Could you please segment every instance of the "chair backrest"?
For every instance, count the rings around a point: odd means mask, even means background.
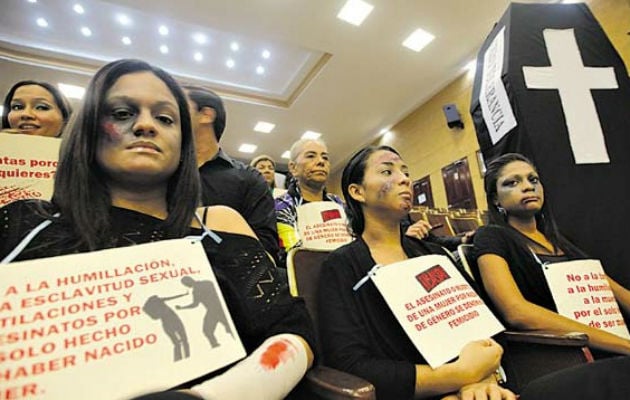
[[[442,226],[433,230],[433,234],[440,236],[455,236],[455,233],[451,225],[450,220],[447,214],[435,213],[427,213],[427,221],[433,226],[441,224]]]
[[[455,234],[462,234],[467,232],[476,230],[480,226],[480,222],[477,218],[465,217],[451,217],[450,220],[452,226]]]
[[[287,256],[287,268],[289,287],[291,295],[302,297],[317,329],[318,325],[317,302],[317,291],[322,263],[330,253],[330,251],[297,247],[290,250]]]

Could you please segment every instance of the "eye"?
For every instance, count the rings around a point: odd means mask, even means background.
[[[174,124],[174,119],[171,117],[167,115],[158,115],[156,118],[161,122],[166,125],[170,125]]]
[[[329,161],[329,156],[327,155],[323,155],[322,158],[323,160],[328,161]]]
[[[47,111],[52,109],[52,107],[50,105],[46,104],[37,104],[35,107],[36,110]]]
[[[410,173],[408,171],[404,171],[403,173],[406,177],[410,177]]]
[[[529,180],[532,184],[536,184],[540,182],[540,181],[539,177],[535,176],[533,176],[529,178]]]
[[[24,108],[23,104],[16,103],[11,105],[11,110],[15,111],[24,109]]]
[[[114,119],[122,121],[126,120],[132,117],[134,115],[133,114],[129,109],[125,108],[116,108],[111,111],[111,115]]]
[[[519,181],[512,179],[508,179],[510,180],[506,180],[503,182],[503,186],[512,187],[516,186],[518,182]]]
[[[390,176],[392,173],[392,171],[388,169],[381,171],[381,174],[388,176]]]

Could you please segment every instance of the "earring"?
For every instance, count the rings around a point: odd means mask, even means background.
[[[498,205],[496,206],[499,213],[504,217],[508,216],[507,215],[507,213],[506,209]]]

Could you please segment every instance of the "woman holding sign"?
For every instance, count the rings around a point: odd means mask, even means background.
[[[190,393],[205,399],[229,398],[250,399],[284,397],[302,377],[313,360],[311,324],[304,305],[289,295],[285,276],[280,274],[251,229],[238,213],[226,207],[207,207],[202,222],[217,233],[206,231],[195,212],[199,203],[200,187],[189,111],[186,97],[173,78],[162,70],[138,60],[119,60],[106,65],[95,74],[87,90],[83,106],[68,129],[62,145],[52,202],[18,201],[0,209],[0,256],[5,262],[25,260],[141,244],[193,235],[200,238],[248,356],[222,374],[203,377]],[[266,367],[271,361],[273,368]]]
[[[615,353],[630,355],[630,340],[598,328],[611,323],[618,327],[625,328],[621,314],[608,311],[615,307],[615,299],[625,311],[630,312],[630,292],[602,273],[575,276],[564,272],[563,277],[571,276],[572,282],[564,282],[571,285],[561,290],[562,294],[577,296],[583,310],[576,310],[571,318],[560,315],[548,281],[549,270],[553,270],[553,263],[585,259],[585,254],[560,234],[548,206],[545,202],[543,186],[536,170],[531,161],[519,154],[511,153],[502,156],[491,162],[487,169],[484,180],[491,225],[480,228],[474,238],[475,252],[478,265],[477,277],[482,283],[490,299],[507,325],[523,330],[549,330],[563,333],[576,332],[586,333],[593,348]],[[597,288],[597,292],[582,295],[589,285]],[[603,314],[602,309],[609,315],[604,322],[599,322],[596,317]],[[609,285],[613,295],[602,295],[602,290]],[[591,302],[598,302],[602,306],[592,307]]]
[[[63,128],[68,121],[71,111],[70,104],[64,95],[50,83],[28,80],[18,82],[11,87],[4,100],[2,122],[2,129],[14,133],[19,133],[40,136],[57,137],[61,135]]]
[[[319,288],[319,323],[325,364],[360,376],[375,385],[378,399],[403,399],[440,397],[450,393],[472,399],[515,399],[513,394],[497,385],[493,373],[498,368],[502,353],[501,347],[491,339],[471,342],[462,349],[457,360],[434,369],[430,368],[406,334],[372,281],[367,279],[356,291],[352,288],[377,264],[385,265],[424,255],[445,253],[440,247],[413,239],[401,233],[400,220],[407,215],[412,205],[412,190],[407,166],[394,149],[386,146],[365,148],[354,155],[344,169],[342,177],[342,188],[355,241],[334,251],[324,263]]]

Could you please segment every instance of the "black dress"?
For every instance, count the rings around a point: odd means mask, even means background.
[[[252,237],[226,232],[216,232],[222,240],[219,245],[209,237],[205,237],[202,243],[244,346],[248,354],[258,347],[268,337],[283,333],[295,334],[304,338],[315,352],[312,323],[302,300],[290,296],[285,271],[276,267],[267,255],[259,241]],[[161,227],[163,221],[145,214],[112,206],[110,210],[111,231],[103,234],[100,249],[123,247],[174,238],[169,236]],[[4,258],[30,231],[46,219],[41,212],[42,208],[50,213],[56,211],[51,203],[35,200],[16,201],[0,209],[0,259]],[[14,261],[27,260],[83,252],[88,249],[76,247],[74,233],[60,218],[39,233]],[[203,230],[191,228],[190,235],[200,235]]]

